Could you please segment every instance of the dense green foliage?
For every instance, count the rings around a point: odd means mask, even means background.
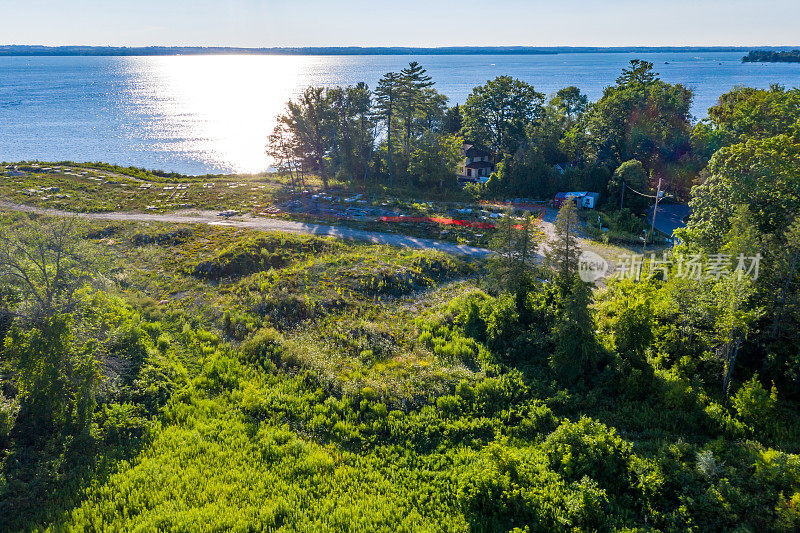
[[[327,185],[327,176],[337,175],[352,183],[387,183],[391,188],[406,183],[424,190],[434,187],[455,189],[459,156],[456,147],[461,140],[487,148],[493,155],[496,171],[490,183],[479,192],[484,196],[496,197],[510,194],[548,198],[560,190],[593,190],[605,194],[612,172],[625,161],[638,160],[654,178],[667,178],[675,194],[686,196],[692,180],[704,163],[702,151],[695,153],[691,140],[690,110],[692,90],[660,80],[651,63],[635,59],[598,102],[591,102],[576,86],[561,89],[548,99],[528,83],[505,75],[474,88],[464,104],[447,108],[447,98],[435,91],[431,77],[415,61],[401,71],[384,74],[373,93],[364,85],[336,89],[308,88],[298,100],[290,102],[268,144],[281,169],[301,181],[306,173],[319,173]],[[647,179],[638,185],[645,191],[652,185]]]
[[[458,145],[454,126],[484,137],[503,161],[486,188],[500,193],[549,186],[524,169],[545,168],[567,153],[581,154],[558,180],[596,180],[617,204],[620,184],[645,188],[650,174],[679,176],[675,166],[704,168],[692,192],[693,213],[675,248],[643,257],[641,275],[608,279],[597,288],[577,278],[583,224],[572,201],[561,207],[549,241],[529,214],[504,213],[490,237],[496,256],[471,262],[441,253],[209,226],[179,227],[142,223],[108,225],[26,215],[1,215],[0,257],[0,530],[573,531],[796,531],[800,526],[800,166],[797,91],[736,89],[723,97],[704,122],[689,130],[688,90],[659,81],[650,64],[634,62],[595,105],[571,87],[547,101],[523,82],[501,78],[478,89],[454,118],[417,64],[382,80],[376,116],[366,87],[309,91],[287,112],[280,141],[303,151],[284,152],[295,188],[314,171],[327,181],[352,171],[439,187]],[[601,214],[601,223],[634,236],[642,226],[626,196],[623,209]],[[389,128],[392,138],[364,149],[376,121]],[[505,124],[483,122],[482,108],[504,109]]]
[[[582,282],[537,285],[534,275],[515,296],[501,288],[514,277],[499,277],[483,288],[476,282],[439,283],[469,275],[471,267],[442,255],[345,244],[314,238],[237,235],[222,229],[187,232],[184,241],[154,240],[135,246],[136,236],[165,234],[163,229],[116,227],[114,241],[96,237],[104,227],[85,231],[98,255],[108,246],[122,251],[108,275],[119,282],[101,291],[87,286],[76,293],[72,316],[35,324],[14,320],[4,343],[4,451],[0,501],[4,529],[33,529],[37,524],[59,529],[328,529],[497,531],[525,527],[532,531],[624,528],[729,529],[743,522],[758,530],[792,530],[798,523],[800,468],[796,454],[800,423],[781,384],[763,386],[764,375],[735,378],[729,399],[720,392],[718,364],[711,351],[717,331],[703,315],[678,331],[674,317],[685,299],[699,294],[663,281],[615,283],[594,298]],[[216,265],[226,274],[208,281],[193,270],[204,263]],[[180,300],[153,302],[139,291],[155,296],[181,290]],[[229,243],[221,252],[203,245],[210,238]],[[514,246],[535,248],[514,229]],[[695,302],[698,314],[718,312]]]

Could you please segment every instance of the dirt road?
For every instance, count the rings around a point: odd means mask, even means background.
[[[89,213],[76,213],[50,209],[44,209],[0,200],[0,209],[27,212],[50,216],[76,216],[84,219],[129,222],[154,222],[180,224],[204,224],[247,228],[262,231],[274,231],[333,237],[417,249],[430,249],[452,254],[473,257],[485,257],[493,253],[487,249],[395,234],[367,231],[341,226],[330,226],[250,216],[246,215],[223,218],[215,211],[190,211],[161,214],[125,212]]]

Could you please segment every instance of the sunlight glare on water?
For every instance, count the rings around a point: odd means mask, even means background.
[[[741,63],[741,52],[675,52],[613,53],[608,52],[521,56],[271,56],[267,55],[139,57],[0,57],[0,161],[100,161],[189,174],[262,172],[271,164],[265,153],[265,143],[288,99],[297,97],[308,85],[328,87],[366,82],[373,89],[381,75],[390,71],[398,72],[412,60],[419,60],[436,82],[435,88],[450,98],[450,103],[464,103],[473,87],[499,75],[511,75],[534,85],[537,90],[549,96],[562,87],[575,84],[593,100],[598,100],[632,58],[651,60],[664,81],[683,84],[694,90],[693,116],[700,120],[723,93],[738,85],[765,88],[776,82],[795,88],[800,80],[800,64],[765,64]]]
[[[275,114],[295,92],[300,71],[306,68],[310,58],[233,56],[149,57],[145,68],[138,68],[139,58],[131,58],[132,79],[125,103],[129,113],[139,119],[132,121],[132,136],[140,138],[157,151],[191,155],[207,166],[231,172],[261,172],[269,165],[264,151],[265,141],[276,122]]]

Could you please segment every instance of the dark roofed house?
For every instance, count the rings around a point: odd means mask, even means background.
[[[460,166],[459,173],[460,171],[459,182],[475,182],[486,183],[490,175],[494,171],[495,167],[491,160],[491,153],[474,145],[465,143],[462,147],[462,152],[464,159]]]
[[[653,207],[651,206],[648,211],[648,220],[652,220],[654,229],[665,235],[669,239],[675,242],[673,238],[675,230],[686,226],[688,219],[691,215],[692,211],[691,207],[685,204],[680,204],[660,203],[655,218],[653,218]]]

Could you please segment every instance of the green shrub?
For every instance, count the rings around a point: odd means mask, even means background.
[[[513,370],[498,377],[488,377],[476,383],[473,388],[474,399],[473,404],[476,412],[489,416],[509,407],[512,403],[528,394],[528,389],[520,372]]]
[[[107,353],[107,361],[115,359],[114,366],[123,369],[121,374],[124,381],[129,384],[138,373],[148,354],[146,343],[148,336],[135,322],[127,322],[111,332],[104,346]]]
[[[286,266],[292,260],[292,254],[314,254],[335,247],[333,243],[317,238],[307,238],[288,236],[268,235],[248,240],[237,244],[217,255],[214,259],[202,262],[196,265],[192,272],[194,276],[204,279],[215,280],[226,278],[238,278],[262,271]]]
[[[485,342],[487,337],[487,323],[483,316],[482,309],[474,299],[470,299],[460,311],[454,322],[462,327],[464,334],[480,342]]]
[[[494,350],[501,352],[505,352],[510,349],[522,332],[518,314],[514,300],[510,295],[496,300],[488,313],[488,317],[486,321],[487,341],[490,347]]]
[[[413,269],[430,278],[437,280],[449,278],[459,275],[463,275],[469,273],[471,269],[468,264],[461,260],[445,253],[425,251],[426,252],[415,252],[411,265]]]
[[[7,446],[10,435],[13,428],[19,407],[18,402],[7,398],[0,392],[0,450],[3,450]]]
[[[530,449],[514,449],[505,441],[494,441],[486,447],[459,480],[458,495],[459,502],[470,520],[472,531],[519,531],[520,524],[524,526],[524,531],[549,532],[556,531],[600,531],[612,529],[616,521],[606,490],[602,488],[592,479],[585,477],[576,482],[568,484],[556,474],[543,468],[541,456]]]
[[[119,225],[110,225],[104,227],[100,229],[89,231],[86,235],[86,239],[101,239],[111,237],[123,231],[123,227]]]
[[[587,417],[582,417],[578,422],[565,421],[545,440],[544,449],[550,467],[571,482],[577,482],[587,476],[597,481],[604,487],[619,493],[630,488],[629,462],[631,458],[631,445],[619,437],[614,429]]]
[[[758,379],[758,375],[754,375],[751,379],[742,385],[732,399],[732,403],[742,421],[754,427],[761,428],[768,426],[774,413],[777,399],[777,393],[774,388],[772,393],[767,392]]]
[[[154,244],[165,246],[176,246],[184,243],[191,235],[191,231],[187,228],[183,228],[169,232],[160,233],[153,235],[141,233],[137,232],[132,238],[132,242],[134,246],[140,246]]]
[[[379,266],[356,278],[351,285],[354,290],[366,295],[382,295],[401,296],[422,288],[430,287],[433,283],[432,279],[418,271],[406,268],[398,268],[387,266]]]
[[[437,408],[443,413],[448,416],[460,414],[462,406],[460,397],[456,396],[448,395],[437,398],[436,403]]]
[[[283,345],[284,340],[282,335],[273,328],[262,328],[256,332],[253,336],[242,344],[240,350],[243,359],[246,363],[258,366],[268,371],[282,364],[282,356],[285,351]]]
[[[140,371],[133,383],[133,398],[137,401],[150,413],[154,413],[166,405],[175,389],[183,383],[187,378],[185,370],[163,357],[150,358]]]
[[[258,329],[260,324],[258,319],[247,313],[237,310],[227,310],[223,313],[222,324],[222,330],[229,338],[237,340],[244,340]]]
[[[537,508],[543,502],[531,501],[531,494],[524,488],[529,476],[525,475],[526,463],[519,453],[500,443],[492,442],[483,451],[481,455],[459,481],[459,501],[466,514],[471,517],[472,529],[478,531],[508,531],[517,523],[532,525],[542,520]]]
[[[755,471],[754,476],[760,486],[764,487],[771,486],[782,492],[788,493],[799,488],[800,488],[800,456],[769,449],[763,450],[758,450],[758,455],[754,463]]]
[[[138,406],[130,403],[104,405],[96,414],[95,419],[99,427],[102,437],[107,444],[124,445],[135,439],[142,437],[148,426],[148,421],[142,414]]]
[[[775,510],[777,514],[775,528],[780,531],[796,531],[800,530],[800,492],[794,492],[790,498],[781,493],[777,504]]]
[[[94,404],[94,395],[98,376],[97,365],[91,353],[75,348],[71,326],[71,318],[67,316],[57,316],[48,320],[39,327],[24,332],[13,327],[4,342],[3,356],[15,366],[20,406],[17,422],[24,424],[24,435],[31,439],[47,436],[58,430],[63,429],[75,434],[81,434],[89,430]],[[96,343],[87,343],[86,349],[91,350]]]
[[[509,419],[505,422],[510,428],[510,434],[518,438],[529,440],[533,440],[540,436],[546,435],[553,431],[557,424],[557,418],[549,407],[540,401],[535,400],[530,402],[521,409],[517,420]],[[503,413],[511,413],[507,411]]]
[[[297,324],[301,322],[315,317],[323,313],[322,306],[311,300],[305,296],[295,294],[279,293],[261,303],[256,311],[261,315],[270,319],[274,324],[289,327]]]

